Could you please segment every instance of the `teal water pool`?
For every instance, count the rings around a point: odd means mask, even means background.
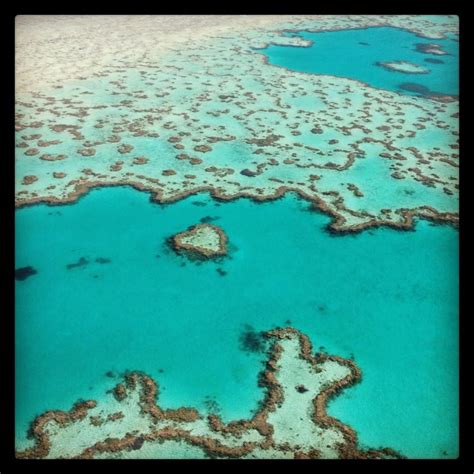
[[[256,381],[266,355],[242,345],[246,334],[288,324],[309,335],[316,350],[353,358],[362,370],[364,380],[330,402],[329,413],[356,429],[362,446],[389,446],[410,457],[456,457],[458,448],[458,230],[420,220],[413,232],[382,228],[344,236],[333,236],[324,229],[331,219],[323,214],[309,210],[309,204],[290,193],[278,201],[257,204],[245,198],[223,204],[202,193],[165,206],[150,202],[149,195],[126,187],[95,189],[72,205],[58,206],[37,205],[16,210],[16,268],[31,266],[38,272],[16,283],[16,423],[18,444],[24,439],[29,422],[46,409],[69,409],[78,398],[105,398],[105,390],[115,385],[117,378],[104,375],[110,370],[117,376],[126,370],[143,370],[160,382],[160,404],[166,407],[195,406],[202,410],[218,410],[226,421],[250,416],[263,394]],[[204,219],[222,227],[228,235],[231,255],[221,262],[192,263],[168,249],[166,238]]]
[[[363,82],[373,87],[414,95],[440,94],[447,95],[457,95],[459,91],[459,44],[455,35],[448,34],[445,39],[429,39],[418,36],[412,32],[393,27],[368,27],[370,28],[332,31],[286,33],[287,36],[296,36],[312,42],[311,47],[298,47],[271,45],[260,51],[266,55],[270,64],[301,72],[345,77]],[[409,74],[386,69],[378,65],[379,62],[393,62],[404,61],[426,68],[429,72],[422,74]],[[436,44],[448,54],[440,55],[420,52],[416,45]],[[410,87],[406,84],[413,84],[418,87]]]

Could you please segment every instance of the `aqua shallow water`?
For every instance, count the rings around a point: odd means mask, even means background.
[[[286,33],[290,36],[297,36],[313,42],[310,48],[271,45],[261,51],[267,56],[270,64],[302,72],[346,77],[366,83],[373,87],[411,94],[419,94],[399,88],[402,83],[413,83],[425,87],[431,92],[457,96],[459,87],[459,44],[454,35],[448,35],[446,39],[438,40],[423,38],[403,29],[391,27],[371,27],[362,29],[330,31],[314,33],[310,32]],[[409,74],[387,70],[375,64],[379,62],[405,61],[414,63],[430,70],[428,74]],[[415,44],[438,44],[449,54],[441,56],[417,52]],[[440,64],[425,62],[427,58],[441,60]]]
[[[40,205],[17,210],[16,267],[32,265],[39,273],[16,283],[17,437],[21,441],[30,420],[45,409],[67,409],[79,398],[101,398],[117,381],[105,376],[106,371],[143,370],[160,381],[160,403],[166,407],[192,405],[204,410],[207,396],[217,401],[225,420],[249,416],[263,394],[256,384],[264,355],[243,352],[238,339],[247,324],[260,331],[290,324],[310,336],[316,350],[322,346],[330,353],[354,358],[363,371],[363,382],[330,403],[329,413],[356,428],[363,446],[390,446],[411,457],[454,457],[457,453],[457,309],[457,231],[449,226],[434,226],[421,220],[413,233],[380,228],[353,236],[334,237],[324,230],[330,218],[307,210],[309,205],[292,195],[271,203],[257,204],[245,199],[220,204],[203,194],[164,207],[150,202],[148,195],[129,188],[96,189],[73,205],[51,207]],[[208,262],[198,266],[175,255],[165,245],[166,238],[208,215],[227,232],[232,247],[230,257],[220,264]],[[65,266],[83,257],[91,263],[68,270]],[[99,257],[111,259],[106,265],[94,261]],[[228,273],[221,277],[216,268],[221,268]]]

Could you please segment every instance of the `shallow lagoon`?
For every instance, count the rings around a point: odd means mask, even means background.
[[[351,78],[369,84],[370,86],[404,93],[418,95],[417,93],[401,89],[400,85],[404,83],[414,83],[427,88],[432,92],[457,96],[459,87],[459,44],[454,35],[448,35],[447,39],[437,40],[424,38],[403,29],[391,27],[369,27],[371,28],[333,31],[285,33],[289,36],[297,36],[314,43],[309,47],[294,47],[271,45],[260,51],[267,56],[270,64],[284,67],[297,71]],[[427,74],[410,74],[388,70],[378,66],[376,62],[391,62],[394,61],[404,61],[414,63],[430,70]],[[416,44],[436,44],[449,54],[443,55],[424,54],[416,50]],[[425,59],[441,59],[442,63],[425,62]]]
[[[412,233],[383,228],[351,236],[333,236],[324,230],[330,218],[322,214],[308,211],[309,205],[291,194],[280,200],[257,205],[246,198],[222,204],[203,194],[164,207],[150,202],[147,194],[123,187],[94,190],[74,205],[49,207],[44,204],[17,210],[16,268],[32,265],[39,273],[17,283],[16,303],[17,395],[17,437],[20,442],[31,419],[45,409],[67,409],[79,398],[101,398],[117,381],[104,375],[110,370],[117,374],[128,369],[144,370],[158,380],[161,388],[159,402],[166,407],[195,406],[202,410],[217,404],[225,420],[249,416],[262,396],[256,380],[265,354],[243,351],[239,340],[248,325],[258,331],[291,324],[311,337],[315,348],[346,357],[353,356],[363,372],[363,383],[346,391],[329,405],[329,413],[356,428],[363,446],[390,446],[411,457],[455,457],[457,453],[457,369],[458,365],[457,230],[420,221]],[[207,217],[226,230],[232,247],[230,257],[220,263],[195,264],[175,255],[165,244],[166,238]],[[67,265],[78,261],[83,256],[91,263],[67,269]],[[96,258],[110,259],[110,263],[97,263]]]

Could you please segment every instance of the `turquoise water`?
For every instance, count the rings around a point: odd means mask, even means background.
[[[402,83],[413,83],[425,87],[431,92],[457,96],[459,88],[459,45],[454,35],[448,35],[447,39],[435,40],[420,37],[411,32],[392,27],[371,27],[365,29],[343,30],[312,33],[310,32],[286,33],[290,36],[297,36],[314,42],[310,48],[271,45],[262,50],[271,64],[302,72],[346,77],[364,82],[374,87],[410,94],[419,94],[399,88]],[[379,62],[406,61],[420,65],[431,70],[426,74],[408,74],[387,70],[375,64]],[[417,52],[415,45],[419,43],[440,45],[449,55],[438,56]],[[440,64],[433,64],[424,60],[428,58],[444,61]]]
[[[73,205],[51,207],[40,205],[16,210],[16,267],[33,266],[39,273],[16,283],[17,439],[22,440],[29,420],[46,409],[67,409],[79,398],[101,398],[117,381],[105,376],[106,371],[143,370],[160,381],[160,403],[166,407],[193,405],[204,411],[206,398],[216,401],[225,420],[250,416],[262,395],[256,381],[265,355],[242,351],[239,339],[247,324],[260,331],[290,324],[309,335],[317,351],[320,346],[330,353],[354,358],[363,371],[363,382],[332,401],[328,412],[357,429],[362,446],[390,446],[411,457],[453,457],[457,456],[458,284],[458,232],[453,228],[420,221],[413,233],[381,228],[351,236],[333,236],[324,230],[330,219],[322,214],[308,211],[308,204],[293,195],[258,205],[246,199],[220,204],[203,193],[164,207],[150,202],[148,195],[126,187],[96,189]],[[165,239],[206,217],[225,229],[231,244],[231,255],[221,263],[192,264],[167,249]],[[66,269],[83,257],[91,263]],[[95,258],[110,258],[110,263],[96,263]],[[221,277],[217,267],[228,273]]]

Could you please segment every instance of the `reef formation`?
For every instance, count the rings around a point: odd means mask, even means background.
[[[415,16],[330,16],[200,17],[17,17],[16,175],[16,206],[45,202],[52,204],[72,203],[93,187],[126,184],[151,193],[151,199],[162,203],[173,202],[191,194],[206,192],[223,201],[244,196],[259,201],[276,199],[291,190],[334,218],[329,227],[336,232],[353,232],[370,227],[385,225],[403,229],[411,228],[416,217],[458,224],[458,178],[459,156],[457,97],[432,94],[420,97],[374,88],[353,79],[291,71],[268,63],[262,49],[270,44],[310,47],[309,41],[286,34],[293,31],[323,31],[384,26],[407,29],[432,42],[419,48],[420,53],[441,56],[442,50],[435,42],[449,34],[458,34],[458,19],[449,16],[437,23]],[[101,41],[105,34],[111,41]]]
[[[260,375],[259,382],[265,389],[265,395],[258,410],[251,419],[224,423],[218,415],[199,413],[195,408],[163,409],[157,404],[158,384],[150,377],[140,372],[129,372],[110,394],[109,400],[99,402],[92,400],[77,402],[69,412],[53,410],[39,416],[31,423],[30,436],[35,441],[32,447],[16,453],[18,459],[70,459],[183,458],[221,458],[332,459],[341,458],[372,459],[401,458],[400,454],[389,448],[362,450],[358,447],[356,433],[348,426],[329,416],[326,411],[328,400],[342,390],[359,381],[361,376],[360,370],[352,360],[313,352],[309,338],[292,328],[280,328],[264,333],[270,344],[266,366]]]
[[[393,61],[391,62],[378,62],[377,65],[391,71],[401,72],[407,74],[425,74],[429,73],[429,69],[413,63],[405,61]]]
[[[175,235],[171,240],[171,244],[175,251],[184,253],[192,257],[198,257],[206,259],[227,255],[227,236],[220,227],[206,223],[202,223],[191,227],[186,231]]]

